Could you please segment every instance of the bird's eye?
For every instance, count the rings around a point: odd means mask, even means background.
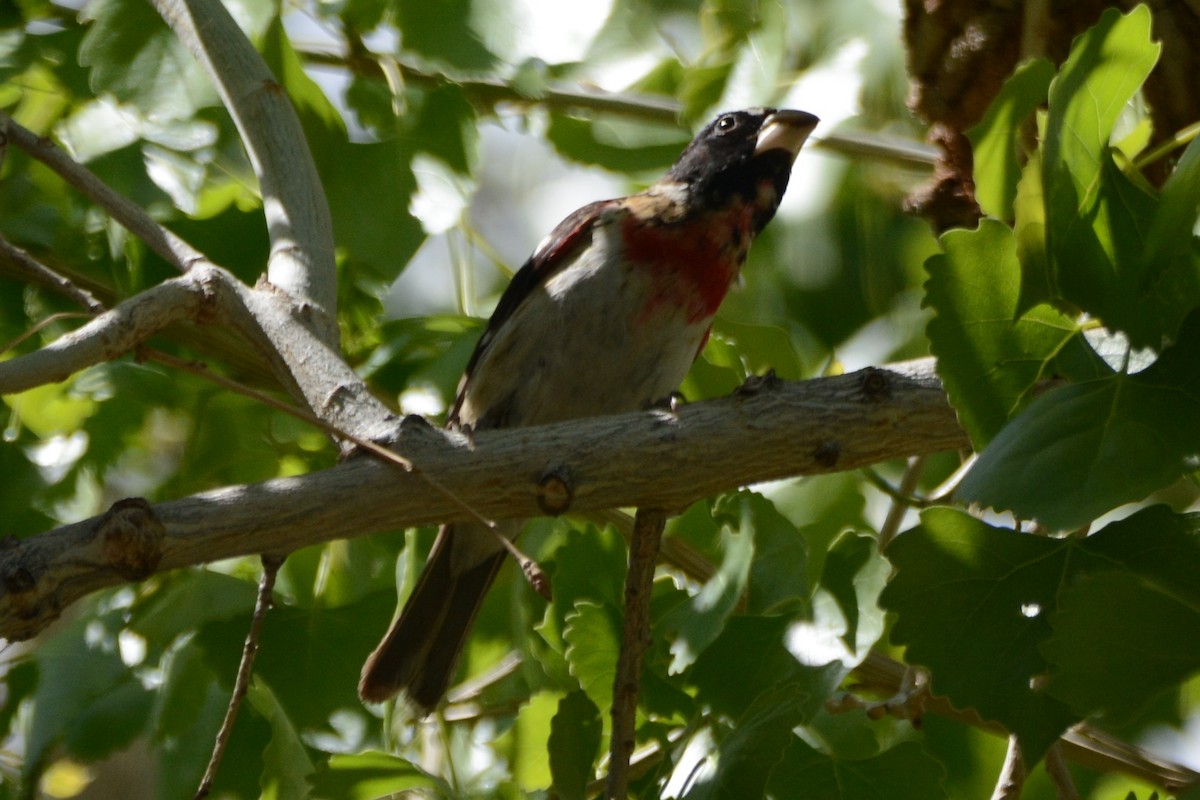
[[[738,121],[734,115],[726,115],[719,118],[716,124],[716,129],[720,132],[728,132],[737,127]]]

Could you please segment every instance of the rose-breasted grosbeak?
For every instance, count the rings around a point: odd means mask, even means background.
[[[470,360],[447,425],[478,430],[549,423],[574,418],[636,410],[669,396],[679,386],[704,344],[716,312],[745,259],[751,241],[773,217],[786,188],[795,156],[819,120],[802,111],[761,108],[723,114],[701,131],[663,178],[638,195],[592,203],[571,214],[541,243],[504,292]],[[380,702],[403,690],[409,703],[426,714],[437,704],[449,685],[471,624],[507,553],[494,532],[475,524],[443,526],[418,582],[401,613],[364,666],[358,692],[365,700]],[[505,525],[506,535],[515,536],[519,524]]]

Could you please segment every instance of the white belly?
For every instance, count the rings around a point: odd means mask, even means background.
[[[605,240],[599,229],[591,246],[582,250],[578,259],[532,293],[499,330],[473,371],[459,416],[462,423],[482,427],[492,427],[543,424],[567,419],[636,410],[668,396],[684,379],[712,320],[688,321],[683,309],[657,307],[653,314],[643,313],[643,304],[652,294],[649,273],[615,268],[606,263],[607,250],[615,243]]]

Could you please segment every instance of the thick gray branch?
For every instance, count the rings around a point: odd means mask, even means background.
[[[635,506],[681,509],[697,499],[752,483],[798,475],[842,471],[892,459],[968,446],[933,372],[932,360],[796,383],[762,382],[754,391],[685,406],[677,412],[650,411],[547,426],[480,433],[475,442],[415,420],[400,427],[399,450],[456,499],[421,476],[364,456],[324,471],[252,485],[230,487],[152,506],[141,501],[123,501],[105,515],[21,540],[0,551],[0,637],[23,640],[37,633],[71,603],[90,592],[155,573],[240,555],[290,551],[310,544],[382,531],[471,518],[464,505],[495,519]]]
[[[337,348],[336,305],[337,289],[331,216],[317,172],[295,111],[282,88],[223,5],[217,0],[153,0],[154,5],[183,43],[207,69],[236,124],[260,184],[271,243],[268,280],[297,301],[317,307],[310,317],[317,334],[331,347]]]
[[[216,316],[215,299],[220,287],[236,280],[219,270],[208,266],[198,266],[184,276],[166,281],[129,299],[41,349],[0,363],[0,394],[18,393],[45,384],[63,381],[78,371],[125,354],[172,322]]]

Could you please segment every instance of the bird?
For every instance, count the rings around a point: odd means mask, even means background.
[[[803,111],[762,107],[722,113],[698,133],[663,177],[638,194],[589,203],[565,218],[536,248],[502,294],[470,358],[447,418],[448,429],[472,432],[641,410],[673,396],[706,343],[719,305],[738,276],[752,241],[774,216],[787,187],[796,156],[819,120]],[[477,522],[442,525],[421,574],[401,611],[364,665],[358,689],[362,700],[381,703],[399,694],[403,703],[422,716],[432,713],[445,694],[483,599],[509,553],[498,535],[514,538],[521,524],[510,521],[494,531]]]

